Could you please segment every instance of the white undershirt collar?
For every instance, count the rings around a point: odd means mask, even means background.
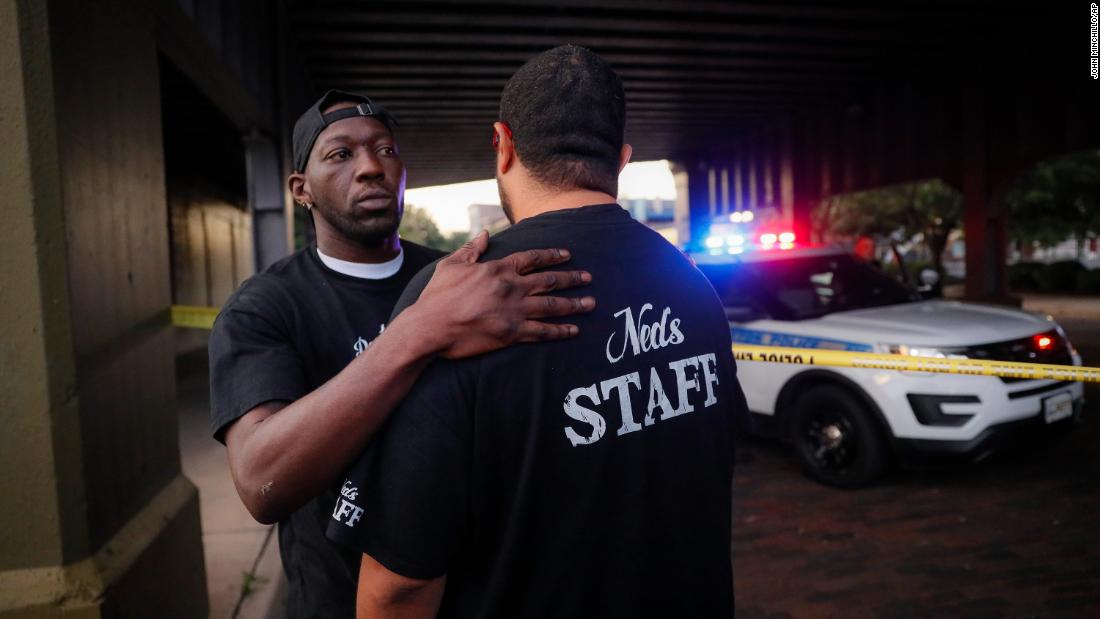
[[[362,263],[347,261],[324,255],[318,247],[317,254],[319,258],[326,267],[341,274],[361,279],[376,280],[389,278],[399,272],[403,264],[403,250],[399,250],[398,256],[388,261],[381,263]]]

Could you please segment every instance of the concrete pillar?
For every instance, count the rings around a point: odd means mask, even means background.
[[[713,221],[711,183],[713,169],[709,160],[700,158],[693,161],[688,168],[687,185],[687,195],[689,208],[691,229],[690,234],[690,244],[694,247],[699,247],[705,238],[712,221]]]
[[[73,492],[59,492],[59,480],[76,480],[82,473],[71,326],[69,297],[66,284],[65,233],[62,208],[45,8],[30,2],[0,1],[0,136],[0,180],[10,196],[5,205],[6,223],[0,229],[0,316],[5,328],[0,344],[0,487],[4,496],[0,508],[0,616],[39,615],[66,592],[65,564],[70,557],[87,556],[86,527],[79,516],[82,500],[78,484]]]
[[[723,167],[720,171],[720,202],[721,206],[720,211],[723,215],[728,215],[730,212],[731,201],[730,200],[730,188],[729,167]]]
[[[763,203],[770,207],[776,206],[775,178],[776,179],[774,162],[775,146],[775,140],[773,135],[768,134],[761,141],[761,145],[760,152],[762,161],[763,193]]]
[[[744,157],[739,154],[733,165],[733,197],[734,195],[733,206],[734,210],[741,211],[747,209],[746,201],[744,197],[744,186],[743,177]]]
[[[6,224],[0,227],[0,315],[5,333],[0,345],[0,493],[0,617],[203,617],[207,609],[197,491],[180,473],[169,304],[168,247],[156,57],[152,22],[143,5],[123,0],[107,0],[92,7],[77,1],[0,0],[0,141],[0,180],[9,191]]]
[[[964,59],[968,79],[964,80],[965,93],[959,100],[963,109],[962,154],[963,166],[962,189],[964,204],[963,222],[966,241],[966,272],[965,287],[967,299],[1000,302],[1008,301],[1006,279],[1006,256],[1007,244],[1005,218],[1000,194],[993,191],[995,185],[991,161],[988,108],[989,104],[986,83],[984,48],[969,50]]]
[[[838,145],[842,153],[842,192],[846,193],[866,189],[863,173],[867,164],[865,156],[865,145],[866,137],[865,114],[862,106],[853,105],[846,112],[843,119]]]
[[[787,127],[785,134],[785,144],[783,158],[784,180],[783,187],[789,187],[790,195],[792,229],[801,243],[818,241],[813,237],[812,214],[821,201],[819,190],[821,185],[820,172],[822,151],[816,134],[811,133],[809,122],[802,121]]]
[[[717,171],[713,166],[708,166],[706,170],[707,182],[707,211],[711,220],[717,215]]]
[[[674,221],[676,232],[676,244],[684,248],[691,239],[691,211],[688,193],[689,187],[689,172],[684,162],[672,161],[668,164],[673,177],[676,193],[676,199],[674,207]]]
[[[836,140],[836,123],[829,122],[824,115],[818,126],[818,146],[820,154],[821,168],[820,172],[821,178],[820,195],[824,198],[828,198],[841,191],[842,183],[841,176],[843,153]]]
[[[779,202],[781,215],[784,222],[789,226],[795,225],[794,167],[791,142],[792,134],[789,126],[784,126],[780,133],[779,150],[780,161],[779,166]],[[805,227],[799,225],[799,229]]]
[[[762,206],[758,191],[758,168],[757,164],[758,158],[758,150],[756,142],[749,142],[747,151],[748,165],[747,173],[748,179],[748,202],[752,210],[759,211]]]
[[[278,152],[272,140],[261,134],[255,133],[245,138],[248,196],[252,220],[253,242],[256,271],[261,271],[290,253],[291,241],[287,233],[287,220],[284,200],[283,177],[280,171]]]
[[[680,221],[682,212],[686,220],[679,239],[681,244],[696,249],[700,247],[714,216],[714,169],[708,160],[702,157],[697,156],[686,158],[672,167],[677,187],[677,220]]]

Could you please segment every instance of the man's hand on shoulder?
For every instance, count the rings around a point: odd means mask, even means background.
[[[566,339],[579,333],[576,325],[544,322],[539,319],[585,313],[595,308],[595,299],[590,296],[574,298],[547,296],[548,292],[585,285],[591,281],[591,275],[584,271],[538,271],[570,260],[569,252],[558,249],[535,249],[516,253],[500,259],[481,263],[476,261],[488,246],[488,234],[483,231],[457,251],[441,260],[419,299],[409,310],[414,310],[437,336],[439,355],[449,358],[467,357],[495,350],[519,342],[531,342]]]

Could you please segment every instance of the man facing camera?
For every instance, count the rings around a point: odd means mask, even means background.
[[[725,314],[711,286],[678,250],[616,205],[617,177],[632,151],[624,142],[625,102],[621,81],[605,60],[583,48],[564,45],[539,55],[520,68],[505,86],[493,135],[497,179],[505,214],[516,225],[494,237],[487,258],[533,247],[560,246],[570,250],[572,267],[590,271],[599,305],[593,313],[576,318],[580,333],[573,340],[511,348],[464,360],[435,362],[422,374],[369,451],[352,468],[328,526],[328,536],[363,553],[357,602],[360,617],[731,617],[733,609],[730,539],[734,427],[746,409],[736,377]],[[430,267],[414,278],[396,307],[409,306],[431,274]]]
[[[438,263],[433,280],[417,303],[395,321],[388,320],[407,282],[442,253],[398,238],[406,176],[391,115],[366,96],[331,90],[301,115],[294,128],[294,172],[287,181],[295,200],[311,212],[318,240],[249,279],[230,297],[215,322],[210,341],[211,420],[214,437],[226,444],[230,471],[243,504],[258,522],[278,522],[280,553],[288,581],[288,615],[294,617],[351,617],[361,556],[326,540],[324,532],[346,471],[431,358],[469,356],[516,342],[569,337],[576,327],[540,322],[537,318],[586,310],[595,303],[540,294],[587,279],[584,273],[529,273],[540,264],[561,263],[568,254],[555,250],[527,251],[495,262],[475,262],[486,241],[484,234]]]

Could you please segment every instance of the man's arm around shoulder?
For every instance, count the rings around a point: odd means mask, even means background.
[[[441,260],[420,299],[394,319],[368,349],[323,386],[293,402],[269,401],[253,408],[230,425],[225,435],[231,471],[238,493],[252,516],[261,523],[277,523],[331,485],[363,448],[429,362],[437,356],[453,358],[476,355],[518,342],[560,339],[576,335],[575,325],[540,322],[542,318],[587,312],[595,307],[595,299],[542,296],[546,292],[587,283],[591,276],[580,271],[531,271],[567,261],[568,253],[557,250],[531,250],[487,263],[476,262],[489,242],[484,232],[457,252]]]

